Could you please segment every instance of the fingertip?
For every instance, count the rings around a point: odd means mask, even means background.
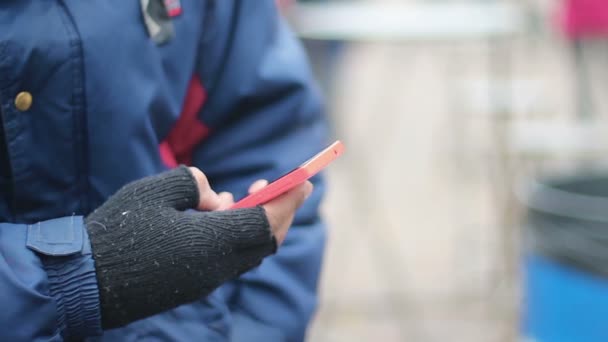
[[[305,201],[312,193],[313,191],[313,185],[310,181],[306,181],[306,182],[301,184],[297,189],[296,191],[298,191]]]
[[[198,184],[201,182],[205,182],[206,184],[207,180],[206,177],[202,171],[196,167],[188,167],[188,169]]]
[[[249,187],[248,192],[250,194],[254,193],[258,191],[259,191],[268,185],[269,183],[268,181],[264,179],[261,179],[256,181]]]
[[[295,207],[294,209],[295,209],[299,208],[310,195],[312,192],[312,184],[309,182],[305,182],[297,187],[288,193],[295,199],[294,203]]]
[[[221,204],[217,210],[226,210],[230,208],[234,203],[234,197],[232,193],[228,192],[222,192],[218,194]]]
[[[314,190],[314,186],[310,181],[306,181],[305,184],[305,199],[307,199],[311,195]]]
[[[190,167],[188,168],[195,180],[197,185],[199,196],[199,200],[197,208],[199,210],[216,210],[221,204],[220,198],[216,192],[211,189],[210,185],[206,176],[201,170],[196,167]]]
[[[198,209],[200,210],[211,211],[218,210],[222,203],[221,199],[216,192],[209,188],[205,193],[201,194],[200,203]]]
[[[232,193],[224,191],[225,192],[221,192],[217,195],[224,201],[234,201],[234,197]]]

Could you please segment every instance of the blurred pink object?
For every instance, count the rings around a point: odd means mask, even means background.
[[[565,32],[570,38],[589,37],[608,37],[608,0],[564,0],[562,7],[560,18],[560,25]]]
[[[285,10],[286,9],[291,5],[293,4],[294,0],[276,0],[276,2],[278,6],[281,10]]]

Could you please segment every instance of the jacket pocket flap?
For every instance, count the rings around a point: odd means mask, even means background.
[[[48,256],[67,256],[81,252],[83,248],[83,233],[84,225],[82,216],[71,216],[44,221],[28,226],[27,237],[27,247],[33,250]]]

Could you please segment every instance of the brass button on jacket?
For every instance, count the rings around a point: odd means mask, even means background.
[[[30,109],[33,102],[33,98],[30,92],[21,92],[16,96],[15,101],[15,107],[20,111],[26,111]]]

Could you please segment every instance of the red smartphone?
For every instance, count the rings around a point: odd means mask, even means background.
[[[339,157],[344,152],[344,146],[341,141],[337,141],[292,171],[284,175],[255,193],[251,194],[234,204],[230,209],[249,208],[266,203],[274,199],[301,184],[315,175]]]

